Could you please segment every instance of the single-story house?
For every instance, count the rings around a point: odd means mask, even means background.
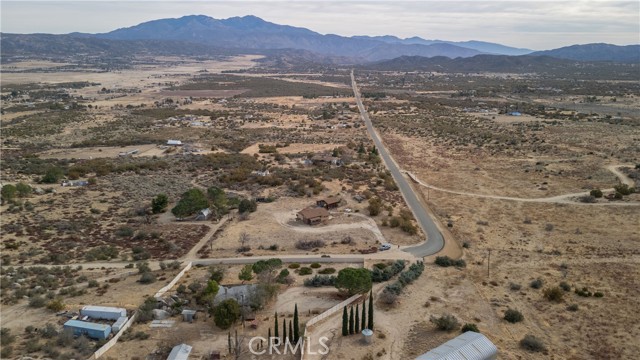
[[[493,360],[497,359],[498,351],[497,347],[484,335],[472,331],[468,331],[454,338],[422,355],[418,356],[415,360],[439,360],[456,359],[479,360]]]
[[[333,209],[338,207],[340,202],[341,202],[341,198],[336,196],[334,197],[329,197],[322,199],[318,200],[316,203],[318,207],[322,207],[328,210]]]
[[[181,146],[184,144],[179,140],[168,140],[167,143],[167,145],[172,146]]]
[[[329,212],[325,208],[319,207],[311,207],[302,210],[297,213],[297,219],[300,220],[309,225],[313,225],[325,222],[329,219]]]

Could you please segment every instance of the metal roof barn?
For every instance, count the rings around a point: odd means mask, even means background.
[[[95,319],[114,320],[118,320],[120,317],[127,316],[126,309],[122,308],[111,307],[97,306],[85,306],[80,310],[81,315],[89,317]]]
[[[416,360],[497,360],[498,348],[486,337],[479,333],[468,331],[424,354],[417,357]]]
[[[73,334],[77,336],[84,335],[91,338],[100,340],[107,339],[111,331],[111,326],[107,325],[88,322],[77,320],[69,320],[63,326],[65,330],[69,329],[73,331]]]
[[[173,348],[168,357],[167,360],[188,360],[192,347],[188,345],[183,343],[183,344],[178,345]]]

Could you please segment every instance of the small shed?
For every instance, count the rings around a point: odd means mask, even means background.
[[[85,335],[90,338],[101,340],[107,339],[111,331],[111,326],[109,325],[88,322],[84,321],[76,320],[68,320],[63,326],[64,330],[69,330],[73,332],[73,335],[78,336]]]
[[[127,315],[126,309],[122,308],[111,307],[97,306],[84,306],[80,311],[81,316],[87,316],[92,319],[113,320],[117,320],[121,317],[126,317]]]
[[[333,209],[338,207],[340,202],[341,202],[341,198],[337,196],[333,197],[329,197],[321,199],[319,199],[316,203],[318,207],[322,207],[328,210]]]
[[[181,314],[183,315],[183,321],[189,322],[189,323],[193,322],[194,319],[196,319],[196,310],[184,309]]]
[[[197,214],[195,218],[196,221],[204,221],[209,219],[211,215],[211,211],[209,208],[205,208],[205,209],[200,210]]]
[[[468,331],[452,339],[430,351],[417,357],[416,360],[445,360],[454,359],[477,360],[493,360],[497,359],[498,353],[497,347],[486,337],[479,333]]]
[[[312,207],[304,209],[297,213],[297,218],[305,223],[309,225],[313,225],[328,221],[329,216],[329,212],[325,208],[319,207]]]
[[[178,140],[168,140],[167,143],[167,145],[172,146],[181,146],[183,145],[182,141]]]
[[[192,347],[188,345],[183,343],[183,344],[176,345],[172,350],[167,358],[167,360],[188,360]]]

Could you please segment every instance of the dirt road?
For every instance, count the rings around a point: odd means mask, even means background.
[[[578,205],[607,206],[640,206],[640,202],[613,202],[591,203],[582,203],[576,199],[582,196],[589,195],[589,191],[573,193],[550,197],[538,198],[525,198],[480,194],[458,191],[437,187],[424,182],[414,174],[410,172],[402,170],[403,173],[407,174],[410,179],[422,186],[437,191],[460,195],[501,200],[516,201],[525,202],[544,203],[571,204]],[[621,165],[611,165],[606,168],[612,171],[624,184],[633,185],[633,180],[627,177],[617,169]],[[604,192],[613,192],[614,188],[601,190]]]

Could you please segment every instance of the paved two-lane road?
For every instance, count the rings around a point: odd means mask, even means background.
[[[422,257],[432,255],[440,251],[444,246],[444,238],[434,221],[427,212],[412,188],[386,149],[374,128],[363,104],[357,86],[354,75],[352,70],[351,76],[354,95],[363,120],[368,130],[381,157],[392,175],[402,194],[407,204],[412,211],[417,221],[427,236],[427,240],[421,244],[416,246],[408,247],[403,250],[412,254],[417,257]]]

